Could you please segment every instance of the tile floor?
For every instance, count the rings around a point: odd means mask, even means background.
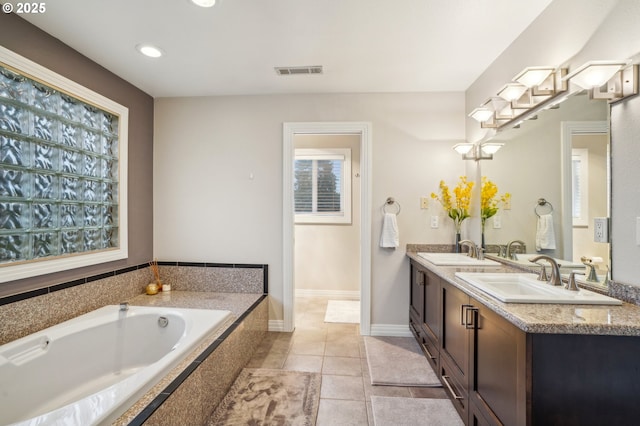
[[[358,324],[325,323],[324,318],[328,297],[296,297],[296,330],[292,333],[270,332],[246,367],[318,372],[322,374],[321,398],[316,426],[374,425],[371,415],[370,396],[393,396],[423,398],[448,398],[443,388],[396,387],[371,385],[367,363],[363,337],[359,335]]]

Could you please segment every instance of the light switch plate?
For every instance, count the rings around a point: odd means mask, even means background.
[[[606,217],[599,217],[601,218],[596,217],[594,220],[594,242],[607,243],[609,242],[609,219]]]
[[[500,215],[497,215],[493,216],[493,228],[496,229],[500,229],[501,227],[501,217]]]

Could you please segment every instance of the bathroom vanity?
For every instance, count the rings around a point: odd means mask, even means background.
[[[468,425],[569,425],[637,424],[640,414],[640,405],[636,400],[640,392],[640,307],[625,303],[618,305],[595,305],[542,303],[502,303],[456,276],[456,272],[483,272],[498,273],[521,272],[505,265],[488,268],[477,266],[437,266],[414,253],[407,253],[410,260],[410,327],[428,360],[438,375],[463,420]]]

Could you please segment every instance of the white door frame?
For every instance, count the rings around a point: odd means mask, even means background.
[[[365,122],[284,122],[283,127],[283,316],[283,331],[290,332],[295,328],[294,312],[295,302],[294,267],[294,199],[293,188],[294,134],[356,134],[361,136],[360,176],[361,184],[361,194],[360,265],[361,269],[360,296],[360,334],[370,336],[371,321],[371,205],[372,183],[371,175],[372,163],[372,152],[371,123]]]
[[[573,233],[572,210],[572,184],[571,180],[572,138],[574,135],[597,134],[609,134],[609,121],[565,121],[561,122],[561,170],[562,192],[561,190],[562,202],[561,210],[562,218],[562,233],[563,249],[562,258],[567,259],[573,259]]]

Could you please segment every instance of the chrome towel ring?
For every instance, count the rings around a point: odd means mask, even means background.
[[[385,203],[382,207],[382,212],[383,214],[388,213],[394,213],[393,211],[387,211],[387,207],[390,206],[394,206],[394,204],[396,208],[395,215],[399,215],[401,210],[401,206],[399,202],[398,202],[392,197],[388,197]]]
[[[542,212],[542,214],[548,214],[552,213],[554,209],[553,208],[552,204],[543,198],[539,198],[537,202],[537,204],[534,208],[534,211],[537,216],[540,217],[541,213],[538,209],[543,209],[548,206],[549,211],[546,213]]]

